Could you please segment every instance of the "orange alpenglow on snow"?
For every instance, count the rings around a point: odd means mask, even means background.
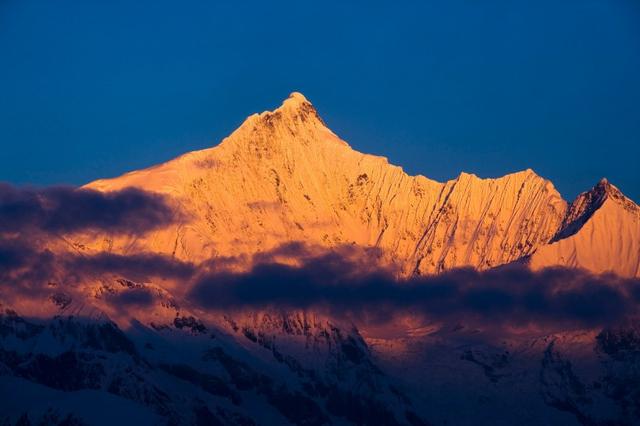
[[[108,249],[122,254],[143,250],[172,255],[179,259],[197,262],[216,256],[252,255],[294,241],[327,248],[351,244],[379,248],[387,259],[396,263],[404,275],[437,273],[457,267],[473,267],[482,270],[518,261],[527,262],[535,269],[557,265],[583,268],[597,273],[609,271],[625,276],[640,276],[640,208],[605,180],[568,205],[550,182],[529,169],[494,179],[482,179],[462,172],[456,179],[441,183],[422,176],[411,176],[382,157],[356,152],[327,127],[311,103],[301,93],[292,93],[278,109],[249,116],[240,127],[215,147],[188,153],[162,164],[115,178],[92,182],[86,186],[103,192],[133,187],[170,196],[186,215],[180,222],[142,237],[107,236],[103,238],[74,236],[89,251]]]

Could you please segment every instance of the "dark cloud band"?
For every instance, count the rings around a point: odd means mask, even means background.
[[[484,272],[468,269],[461,269],[434,276],[398,279],[393,273],[373,267],[368,271],[361,263],[332,253],[308,258],[296,266],[274,263],[259,263],[247,272],[221,271],[204,275],[197,279],[189,295],[192,301],[207,309],[253,309],[268,308],[323,309],[335,315],[378,317],[404,312],[442,320],[471,319],[517,324],[536,323],[573,323],[583,326],[604,325],[637,313],[639,281],[610,275],[595,276],[583,271],[559,268],[535,272],[522,265],[511,266]]]
[[[68,187],[51,187],[42,189],[18,188],[0,182],[0,233],[18,233],[30,231],[39,231],[60,233],[93,230],[122,234],[141,234],[157,228],[166,226],[178,219],[164,197],[132,188],[106,193],[93,190]]]

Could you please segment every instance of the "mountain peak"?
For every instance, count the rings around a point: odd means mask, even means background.
[[[597,210],[601,208],[605,201],[610,200],[620,205],[625,209],[634,212],[640,212],[640,210],[634,202],[628,198],[615,186],[609,182],[607,178],[603,177],[598,182],[593,188],[578,195],[571,204],[560,230],[552,240],[555,241],[568,237],[576,233]]]
[[[570,206],[559,230],[546,246],[543,246],[532,255],[530,265],[534,270],[551,266],[564,266],[574,268],[583,268],[595,273],[612,272],[625,277],[640,277],[640,260],[638,256],[640,249],[640,207],[625,195],[604,177],[590,189],[577,196]]]
[[[325,145],[326,144],[348,146],[345,142],[339,139],[328,127],[318,114],[315,108],[302,93],[294,91],[285,99],[279,107],[251,115],[230,135],[222,141],[221,146],[232,146],[251,153],[261,158],[272,158],[281,157],[293,147]]]
[[[313,111],[315,114],[315,109],[311,103],[304,95],[299,92],[294,91],[283,101],[281,106],[275,110],[270,113],[285,112],[289,112],[295,114],[302,112],[309,112]]]
[[[609,196],[616,198],[624,197],[620,190],[612,184],[609,181],[606,177],[602,177],[598,182],[593,188],[584,194],[591,194],[595,197],[604,199]]]
[[[608,198],[613,200],[617,200],[625,204],[628,202],[634,203],[629,199],[614,185],[609,182],[607,178],[603,177],[591,190],[586,192],[585,194],[591,194],[595,198],[602,199],[602,201]]]
[[[294,91],[290,94],[288,98],[284,100],[281,106],[274,111],[262,113],[268,115],[283,115],[299,119],[304,122],[307,117],[311,117],[317,119],[324,125],[324,123],[319,116],[316,110],[310,101],[302,94]]]
[[[294,103],[292,102],[298,103],[302,103],[307,102],[305,103],[310,103],[302,93],[295,91],[289,94],[289,97],[283,102],[289,102]]]
[[[428,274],[465,266],[487,269],[522,259],[555,239],[562,239],[577,232],[594,217],[626,217],[640,209],[604,179],[578,197],[569,208],[550,182],[528,169],[501,177],[482,179],[472,174],[462,173],[455,179],[441,183],[419,176],[410,176],[384,158],[357,152],[325,125],[304,95],[294,91],[278,108],[249,116],[242,125],[215,147],[186,154],[167,163],[110,180],[94,182],[89,187],[105,191],[131,187],[167,194],[190,216],[179,228],[169,227],[151,235],[139,247],[195,262],[218,256],[252,256],[290,242],[303,242],[313,247],[332,248],[352,245],[377,248],[405,274]],[[128,250],[131,241],[122,239],[110,245],[115,252]],[[562,262],[553,252],[543,259],[546,265]],[[637,231],[621,233],[623,240],[636,238]],[[634,213],[629,223],[640,223],[640,213]],[[94,240],[91,247],[104,247],[103,241]],[[637,252],[626,252],[629,259],[637,259]],[[594,243],[595,251],[604,243]]]

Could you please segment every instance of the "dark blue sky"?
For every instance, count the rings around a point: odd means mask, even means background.
[[[640,3],[636,0],[548,0],[376,2],[128,1],[54,1],[0,0],[0,180],[23,184],[77,184],[165,161],[186,151],[212,146],[236,127],[248,114],[276,107],[293,90],[301,91],[313,102],[330,127],[357,150],[386,156],[409,172],[441,180],[453,178],[462,170],[488,178],[529,167],[553,181],[567,199],[606,176],[636,201],[640,201]]]

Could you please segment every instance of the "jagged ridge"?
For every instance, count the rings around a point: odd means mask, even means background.
[[[197,261],[218,255],[235,256],[268,250],[284,242],[299,241],[326,247],[348,244],[378,247],[398,263],[405,274],[435,273],[456,267],[467,266],[486,269],[532,256],[541,247],[575,233],[599,206],[599,194],[577,200],[570,209],[551,183],[529,170],[494,179],[483,179],[464,173],[453,180],[442,183],[419,176],[409,176],[399,167],[389,164],[385,158],[357,152],[327,128],[312,105],[300,93],[293,93],[277,110],[252,115],[234,132],[216,147],[189,153],[161,165],[127,174],[118,178],[93,182],[88,187],[106,191],[132,186],[171,195],[191,216],[190,220],[138,240],[105,238],[108,243],[83,240],[83,244],[95,250],[106,248],[123,252],[145,249],[174,255],[179,258]]]

